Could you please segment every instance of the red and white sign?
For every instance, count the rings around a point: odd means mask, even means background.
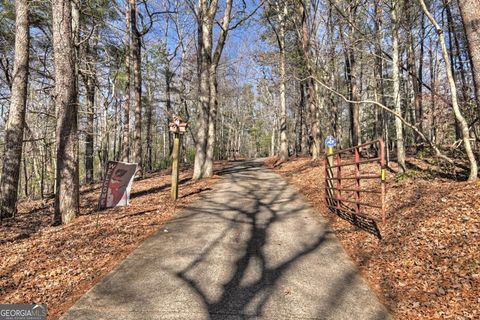
[[[107,167],[104,181],[102,187],[99,203],[99,209],[102,209],[119,206],[125,206],[129,204],[129,199],[135,173],[137,169],[137,163],[128,163],[112,161],[108,161]]]

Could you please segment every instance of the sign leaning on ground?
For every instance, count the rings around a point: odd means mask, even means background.
[[[129,199],[135,173],[137,169],[137,163],[128,163],[112,161],[109,161],[107,165],[104,182],[103,180],[101,193],[98,206],[99,210],[112,207],[121,206],[125,206],[129,204]]]

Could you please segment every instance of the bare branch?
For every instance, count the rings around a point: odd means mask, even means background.
[[[383,104],[373,100],[369,100],[353,101],[349,99],[344,95],[324,83],[315,77],[311,76],[304,79],[296,79],[302,81],[311,78],[321,86],[344,100],[344,101],[348,103],[359,104],[373,105],[378,107],[386,111],[401,120],[404,125],[410,128],[422,138],[422,140],[429,144],[435,152],[436,156],[449,162],[450,163],[454,163],[454,161],[442,153],[436,145],[430,140],[414,125],[410,123],[399,114],[384,105]]]

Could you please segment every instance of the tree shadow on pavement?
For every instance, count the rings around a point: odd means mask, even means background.
[[[202,201],[203,206],[193,209],[194,213],[183,217],[182,219],[190,219],[196,215],[209,215],[212,219],[212,223],[218,219],[228,222],[226,228],[212,241],[186,266],[178,270],[170,270],[193,290],[200,299],[210,319],[254,319],[264,315],[267,302],[280,291],[280,279],[299,261],[318,250],[334,237],[328,230],[322,229],[312,232],[312,237],[288,240],[303,242],[286,248],[281,259],[273,264],[271,254],[268,250],[272,245],[272,231],[278,229],[278,224],[284,223],[284,227],[298,227],[298,223],[286,222],[290,219],[303,219],[306,207],[303,201],[298,201],[299,193],[290,191],[286,182],[278,179],[269,180],[256,176],[254,172],[262,168],[262,162],[251,161],[241,163],[220,172],[228,180],[234,183],[235,190],[224,190],[223,201],[205,194]],[[225,239],[231,236],[235,234],[233,241],[239,249],[233,261],[232,269],[217,295],[212,295],[210,289],[205,286],[198,272],[202,265],[208,264],[209,258],[217,247],[225,244]],[[317,302],[318,318],[323,319],[325,315],[335,315],[336,310],[343,307],[342,296],[346,294],[353,282],[358,281],[358,271],[354,268],[336,279],[334,289],[325,300]],[[387,319],[389,314],[379,310],[376,315],[367,319]],[[243,206],[236,199],[249,199]],[[252,266],[256,266],[256,275],[251,277]],[[293,235],[298,234],[299,230],[286,230]],[[289,295],[288,289],[284,294]]]
[[[186,208],[183,214],[163,226],[163,230],[147,240],[97,286],[82,298],[65,319],[97,319],[104,318],[127,319],[196,319],[388,319],[389,315],[361,280],[355,267],[348,259],[334,235],[326,229],[325,223],[313,215],[302,196],[283,179],[263,168],[260,161],[238,163],[222,173],[225,177],[215,186],[215,192],[206,192],[199,195],[201,200]]]

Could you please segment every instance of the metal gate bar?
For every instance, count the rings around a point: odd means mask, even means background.
[[[357,146],[328,153],[325,157],[325,186],[327,206],[333,211],[346,211],[353,214],[370,219],[379,220],[375,217],[372,217],[364,212],[363,208],[368,207],[370,208],[381,209],[381,219],[382,223],[386,223],[385,204],[385,148],[383,139],[374,140]],[[366,174],[362,174],[362,166],[371,163],[379,163],[379,175]],[[361,180],[377,180],[381,183],[379,190],[372,188],[362,188]],[[373,158],[362,158],[362,150],[373,147],[376,151],[377,155]],[[378,194],[380,199],[374,203],[369,202],[363,199],[362,194]],[[350,175],[346,176],[342,175],[342,168],[354,166],[354,175]],[[347,180],[354,181],[353,185],[346,186],[342,186],[342,182]],[[354,161],[342,162],[347,156],[353,154]],[[353,208],[344,204],[346,203],[353,204]],[[354,196],[347,196],[352,193]]]

